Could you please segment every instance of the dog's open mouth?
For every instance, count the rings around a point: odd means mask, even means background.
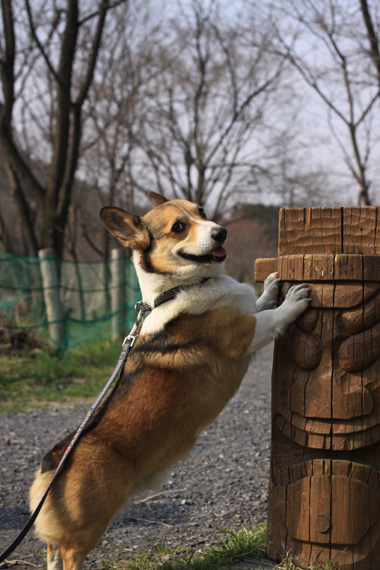
[[[195,255],[179,251],[179,255],[185,259],[196,262],[201,263],[221,263],[226,259],[227,255],[226,250],[221,246],[212,251],[208,254],[200,255]]]

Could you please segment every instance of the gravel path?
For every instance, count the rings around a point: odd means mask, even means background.
[[[122,557],[125,551],[141,554],[153,544],[160,543],[173,548],[180,546],[198,551],[221,539],[218,529],[253,525],[266,520],[270,446],[270,384],[273,345],[271,345],[261,350],[252,364],[239,392],[213,424],[202,433],[194,449],[187,459],[175,466],[162,487],[133,498],[126,509],[112,522],[98,547],[88,556],[86,568],[97,568],[102,559]],[[4,550],[18,533],[28,519],[28,490],[34,476],[34,472],[46,451],[57,441],[80,423],[86,411],[83,407],[74,406],[0,416],[0,551]],[[45,562],[44,546],[31,532],[11,557],[42,567]],[[17,568],[32,568],[24,563]]]

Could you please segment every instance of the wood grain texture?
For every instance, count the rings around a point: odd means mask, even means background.
[[[380,254],[380,207],[321,208],[296,208],[280,210],[279,221],[279,256],[306,253],[328,253],[367,254],[371,255]]]
[[[284,281],[314,282],[319,281],[380,281],[380,255],[342,254],[308,254],[288,255],[284,255],[278,258],[277,263],[279,278]],[[260,268],[261,274],[264,274],[266,267],[265,263],[261,268],[260,260],[256,260],[256,264]]]
[[[256,283],[257,282],[264,282],[267,276],[270,274],[278,271],[278,258],[262,258],[255,260],[254,273]]]
[[[293,255],[307,253],[342,253],[342,208],[294,208],[280,210],[279,221],[279,256],[288,255]]]
[[[278,560],[288,555],[293,563],[302,567],[310,567],[317,557],[320,563],[335,562],[339,570],[378,570],[380,566],[380,234],[378,226],[380,211],[378,207],[357,208],[300,208],[281,211],[278,267],[284,297],[293,283],[305,281],[310,285],[312,301],[309,308],[275,344],[272,381],[272,439],[268,526],[268,556]]]
[[[348,254],[365,253],[371,255],[380,254],[380,207],[351,207],[349,208],[343,208],[343,252]]]

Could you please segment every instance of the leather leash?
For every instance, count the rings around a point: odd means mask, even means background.
[[[14,551],[28,533],[36,519],[40,511],[54,482],[62,470],[63,466],[83,432],[89,421],[98,407],[120,371],[128,356],[141,330],[144,316],[152,310],[149,306],[140,307],[141,302],[136,304],[135,308],[138,313],[136,321],[129,335],[124,339],[121,352],[116,365],[111,375],[100,393],[90,408],[81,424],[63,455],[57,467],[52,479],[39,503],[22,530],[16,538],[11,544],[0,556],[0,564],[7,559],[10,554]]]

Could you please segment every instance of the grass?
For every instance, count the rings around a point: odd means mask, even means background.
[[[117,558],[123,559],[115,561],[105,560],[100,567],[101,570],[223,570],[229,568],[233,570],[245,569],[249,563],[255,563],[259,569],[261,564],[266,558],[266,536],[267,532],[265,523],[251,529],[244,528],[239,531],[225,530],[218,530],[225,536],[220,543],[211,547],[203,552],[188,552],[184,549],[170,549],[158,543],[151,545],[149,551],[139,556],[135,556],[125,551],[119,552]],[[311,570],[336,570],[338,564],[328,563],[319,564],[317,559],[311,566]],[[287,559],[275,567],[278,570],[300,570]]]
[[[60,358],[55,352],[42,351],[32,356],[16,356],[0,355],[0,413],[23,411],[33,408],[39,408],[54,404],[69,403],[75,399],[94,398],[98,394],[110,375],[117,361],[121,348],[121,342],[105,341],[95,345],[79,348]]]
[[[319,563],[318,558],[312,562],[310,566],[310,570],[337,570],[337,562],[331,562]],[[303,570],[293,564],[290,559],[286,558],[280,565],[276,566],[276,569],[281,570]]]
[[[226,565],[248,559],[253,560],[259,560],[265,556],[266,525],[259,525],[253,529],[244,529],[239,532],[220,530],[224,538],[221,543],[211,547],[204,552],[187,552],[183,549],[169,549],[160,544],[151,545],[149,552],[137,557],[123,553],[123,560],[115,562],[107,561],[103,562],[100,570],[154,570],[158,569],[163,570],[215,570],[224,568]]]

